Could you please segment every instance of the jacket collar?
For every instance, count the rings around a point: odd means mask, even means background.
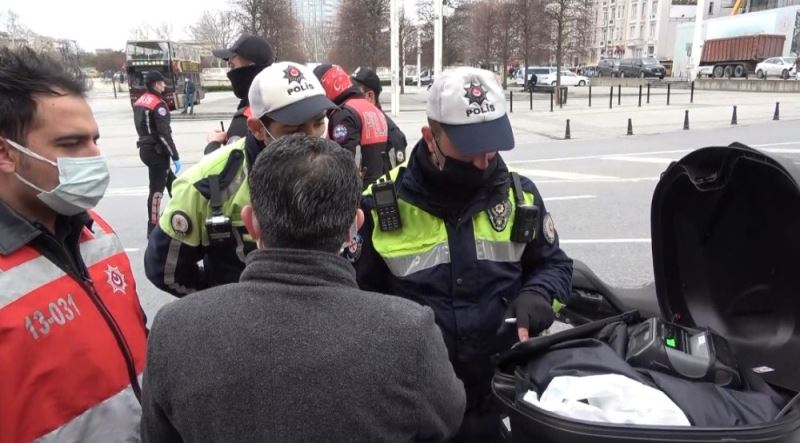
[[[335,254],[319,251],[292,249],[269,248],[256,250],[248,254],[246,267],[241,276],[240,281],[261,281],[302,286],[336,286],[357,288],[355,269],[349,261]]]
[[[39,236],[48,232],[39,222],[32,222],[0,200],[0,255],[10,255],[29,243]],[[91,228],[92,220],[88,213],[84,212],[72,217],[58,216],[56,223],[57,237],[62,240],[67,237],[70,233],[81,229],[85,226]]]

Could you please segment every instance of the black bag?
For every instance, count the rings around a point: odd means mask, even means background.
[[[764,154],[737,143],[727,147],[703,148],[670,165],[654,190],[651,212],[652,243],[656,292],[662,318],[690,327],[706,325],[726,337],[737,359],[744,383],[739,393],[722,390],[710,383],[700,382],[681,394],[674,394],[687,381],[658,373],[633,372],[613,360],[626,326],[640,321],[634,313],[619,315],[523,343],[499,357],[492,392],[509,413],[512,441],[537,443],[608,442],[800,442],[800,413],[791,410],[779,419],[761,423],[790,400],[800,389],[798,322],[800,318],[800,273],[795,269],[800,261],[800,191],[797,184],[800,173],[790,161]],[[534,407],[521,399],[525,392],[544,388],[554,376],[590,374],[599,370],[627,375],[670,392],[673,401],[685,397],[681,408],[700,425],[687,427],[617,425],[571,419]],[[729,426],[703,426],[703,419],[730,414]],[[721,398],[732,410],[711,410]]]

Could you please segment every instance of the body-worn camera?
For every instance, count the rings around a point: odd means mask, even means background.
[[[205,225],[209,240],[209,244],[212,246],[216,246],[227,245],[231,243],[233,238],[232,225],[231,219],[224,215],[213,215],[205,220]]]
[[[511,174],[512,180],[512,184],[516,202],[515,211],[511,235],[511,241],[519,243],[528,243],[535,240],[539,222],[540,215],[538,206],[525,204],[523,191],[518,173],[512,172]]]

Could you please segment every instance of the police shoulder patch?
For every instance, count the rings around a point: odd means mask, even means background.
[[[346,138],[348,133],[347,127],[344,125],[340,124],[340,125],[335,126],[333,132],[333,137],[336,142],[339,143],[343,142]]]
[[[555,243],[557,234],[553,219],[549,211],[545,216],[543,222],[543,228],[545,240],[551,245]]]
[[[508,224],[511,208],[511,202],[507,199],[487,210],[488,215],[492,226],[497,232],[502,232]]]
[[[162,116],[166,116],[168,113],[167,109],[163,106],[159,106],[157,110],[158,114]]]
[[[170,220],[170,224],[175,233],[181,235],[187,235],[191,233],[192,229],[192,224],[190,219],[187,214],[181,211],[175,211],[171,216]]]

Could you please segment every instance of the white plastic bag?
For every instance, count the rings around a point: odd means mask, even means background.
[[[523,399],[533,405],[566,417],[591,421],[624,424],[651,425],[690,426],[690,422],[680,408],[662,392],[624,376],[615,374],[607,374],[580,377],[570,376],[555,377],[539,399],[535,391],[528,391]]]

